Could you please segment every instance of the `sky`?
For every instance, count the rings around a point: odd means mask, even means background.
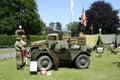
[[[84,7],[84,10],[86,10],[90,8],[91,4],[92,4],[96,1],[101,1],[99,0],[74,0],[73,16],[71,16],[71,5],[70,0],[36,0],[38,12],[40,16],[40,17],[44,22],[44,24],[45,22],[48,27],[49,23],[54,22],[60,22],[62,24],[62,28],[65,29],[66,29],[66,25],[70,23],[71,22],[75,21],[79,21],[79,18],[81,15]],[[103,0],[106,2],[110,3],[114,10],[116,10],[120,9],[120,0]],[[118,15],[119,17],[120,19],[120,10]]]

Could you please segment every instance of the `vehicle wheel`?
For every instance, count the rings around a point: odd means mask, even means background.
[[[80,69],[84,69],[89,67],[90,61],[89,56],[84,54],[82,54],[78,56],[75,61],[76,67]]]
[[[53,64],[51,59],[49,58],[51,57],[45,56],[41,56],[38,60],[37,65],[38,69],[45,68],[47,69],[45,70],[50,70],[52,68]]]

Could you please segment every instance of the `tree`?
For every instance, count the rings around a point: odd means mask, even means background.
[[[107,3],[104,1],[97,1],[93,3],[87,13],[88,20],[88,24],[91,25],[93,25],[94,33],[99,33],[99,28],[103,29],[102,30],[102,33],[108,33],[106,34],[116,33],[117,31],[117,26],[116,25],[118,24],[119,18],[117,14],[118,14],[118,10],[113,10],[112,6],[108,3]]]
[[[61,32],[62,28],[61,26],[62,26],[60,22],[56,22],[56,30],[60,30]]]
[[[80,30],[79,27],[79,23],[78,22],[74,22],[66,25],[67,26],[67,30],[70,30],[72,32],[72,36],[78,36]]]
[[[61,25],[62,26],[60,22],[51,22],[48,27],[54,30],[62,30],[61,27],[62,29]]]
[[[49,24],[49,28],[54,29],[55,27],[55,22],[52,22]]]
[[[36,2],[33,0],[0,0],[0,11],[1,9],[0,14],[0,34],[10,34],[8,35],[14,34],[17,29],[19,29],[19,25],[22,25],[22,28],[25,30],[26,34],[33,34],[42,33],[42,31],[45,26],[44,22],[40,19],[40,17],[38,13]]]

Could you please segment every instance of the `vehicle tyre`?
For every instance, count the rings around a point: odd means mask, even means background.
[[[52,68],[53,64],[51,58],[48,56],[41,56],[38,60],[37,65],[38,69],[45,68],[47,69],[45,70],[50,70]]]
[[[82,69],[88,68],[90,64],[90,60],[88,55],[82,54],[80,55],[76,58],[75,63],[77,68]]]

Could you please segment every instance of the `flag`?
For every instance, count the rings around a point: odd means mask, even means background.
[[[74,0],[71,0],[71,13],[73,17],[73,12],[74,4]]]
[[[86,18],[86,14],[87,13],[83,12],[81,18],[81,23],[84,24],[82,25],[86,27],[87,25]]]

